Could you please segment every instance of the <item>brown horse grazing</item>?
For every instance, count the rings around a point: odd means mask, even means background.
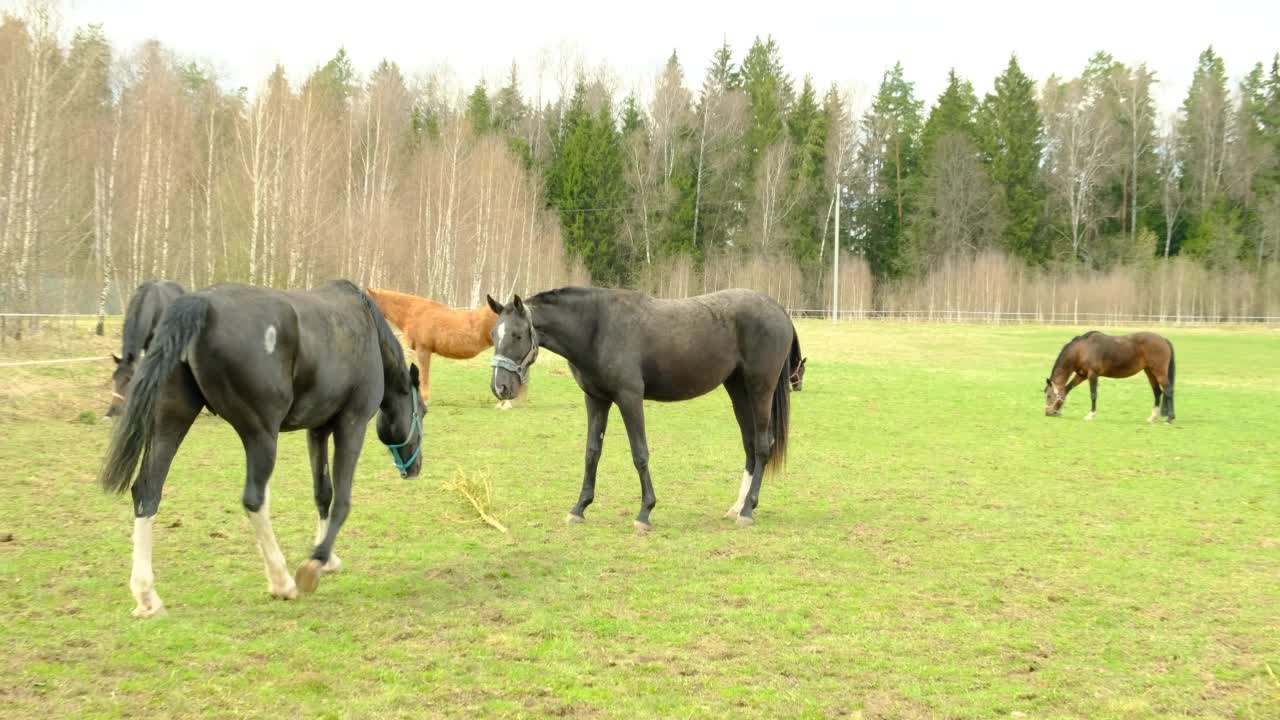
[[[386,319],[403,333],[410,348],[417,354],[421,375],[422,396],[426,403],[430,403],[430,362],[433,353],[451,359],[471,359],[492,345],[491,333],[498,316],[486,305],[473,309],[459,310],[419,296],[383,289],[367,288],[367,293],[379,307]],[[498,404],[499,409],[511,409],[510,400]]]
[[[1084,419],[1092,420],[1096,414],[1098,377],[1126,378],[1144,370],[1154,393],[1155,406],[1147,422],[1153,422],[1160,415],[1172,423],[1175,417],[1173,396],[1175,373],[1174,350],[1170,340],[1151,332],[1140,332],[1122,336],[1109,336],[1097,331],[1090,331],[1072,339],[1061,349],[1045,387],[1045,415],[1059,416],[1067,394],[1076,386],[1087,379],[1090,383],[1091,411]]]

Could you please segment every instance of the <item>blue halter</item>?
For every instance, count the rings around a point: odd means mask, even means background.
[[[529,316],[530,321],[529,326],[531,347],[524,357],[518,362],[506,356],[497,353],[495,348],[495,353],[491,360],[491,367],[500,368],[516,374],[521,385],[527,384],[530,367],[537,360],[539,347],[537,331],[533,325],[531,316]]]
[[[404,442],[397,444],[384,444],[392,455],[393,463],[400,473],[402,478],[408,478],[408,469],[418,457],[421,452],[422,421],[415,409],[409,436]],[[413,437],[413,426],[416,426],[419,439],[418,447],[407,460],[402,460],[399,449],[409,444]]]

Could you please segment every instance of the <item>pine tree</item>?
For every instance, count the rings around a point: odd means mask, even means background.
[[[1040,174],[1040,164],[1043,147],[1043,126],[1034,83],[1021,69],[1015,56],[1011,56],[1005,71],[996,78],[994,92],[986,95],[979,109],[976,124],[979,149],[1007,213],[1003,244],[1008,251],[1032,262],[1045,262],[1048,257],[1048,246],[1037,234],[1046,193]]]
[[[625,190],[624,167],[621,142],[607,97],[595,113],[586,108],[588,89],[580,79],[564,116],[560,132],[554,141],[547,181],[547,201],[559,211],[566,249],[582,259],[594,282],[601,285],[625,285],[630,279],[630,259],[623,254],[619,238]]]
[[[972,141],[976,142],[976,115],[978,102],[971,83],[959,77],[953,67],[948,73],[948,84],[930,112],[922,132],[921,143],[921,155],[926,163],[933,154],[939,139],[953,132],[963,133]]]
[[[645,130],[645,121],[636,97],[634,93],[630,93],[625,99],[623,104],[622,121],[622,133],[624,137],[635,131],[641,130]]]
[[[1182,137],[1186,145],[1184,181],[1193,212],[1199,213],[1208,210],[1221,190],[1228,136],[1229,99],[1224,61],[1210,47],[1201,53],[1188,94],[1181,111]]]
[[[796,198],[796,204],[789,215],[790,244],[792,256],[802,263],[816,259],[823,241],[822,229],[828,205],[827,198],[825,165],[827,152],[827,141],[830,119],[825,110],[818,107],[815,91],[810,78],[805,76],[801,93],[788,120],[788,131],[796,150],[792,156],[791,192]]]
[[[528,113],[520,93],[517,66],[513,63],[510,69],[507,82],[497,93],[493,106],[492,118],[492,126],[497,131],[509,135],[517,132],[520,124]]]
[[[862,150],[862,164],[867,174],[868,196],[856,215],[864,251],[874,273],[880,276],[895,276],[904,271],[900,259],[905,220],[912,213],[913,191],[919,179],[921,119],[923,103],[915,98],[913,84],[905,79],[901,62],[886,72],[871,109],[863,119],[865,138]]]
[[[474,89],[468,98],[466,114],[476,135],[484,135],[492,129],[492,110],[485,84],[482,80]]]
[[[749,97],[751,109],[751,123],[745,137],[747,150],[747,170],[749,177],[768,148],[783,138],[786,119],[793,97],[791,82],[782,67],[779,48],[771,36],[764,42],[758,36],[744,59],[739,74],[741,85]]]

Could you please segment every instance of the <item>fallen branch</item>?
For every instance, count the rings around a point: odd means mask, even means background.
[[[460,466],[453,479],[442,483],[443,489],[461,494],[467,500],[477,513],[482,521],[505,534],[509,530],[495,517],[491,513],[493,502],[492,481],[486,476],[469,478]]]

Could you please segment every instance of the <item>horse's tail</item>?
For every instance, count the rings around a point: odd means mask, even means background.
[[[798,337],[792,325],[793,340],[792,348],[784,363],[774,392],[770,417],[770,430],[774,440],[768,460],[767,467],[774,472],[785,470],[789,430],[791,385],[790,380],[794,367],[795,358],[799,350]]]
[[[98,481],[106,492],[121,493],[129,487],[142,457],[150,453],[155,431],[155,412],[160,388],[184,360],[190,343],[201,335],[206,325],[209,299],[201,294],[186,294],[179,297],[165,311],[139,370],[132,383],[122,418],[117,424]]]
[[[1168,386],[1166,394],[1167,409],[1166,416],[1169,421],[1174,420],[1174,404],[1173,395],[1175,380],[1175,355],[1173,345],[1171,341],[1165,340],[1168,342],[1170,355],[1167,374],[1168,378]]]

